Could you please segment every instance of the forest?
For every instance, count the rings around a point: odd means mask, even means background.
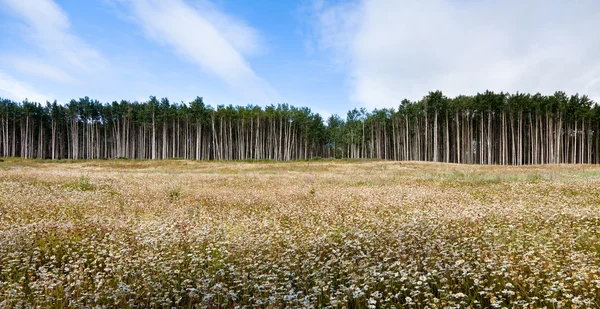
[[[199,97],[188,103],[177,103],[151,96],[147,102],[127,101],[104,103],[86,97],[63,104],[56,102],[17,102],[0,98],[0,156],[45,159],[169,159],[178,158],[196,160],[276,160],[283,161],[322,158],[381,159],[385,160],[426,161],[477,164],[518,165],[560,163],[600,164],[600,107],[586,95],[569,95],[559,91],[551,95],[495,92],[487,91],[470,96],[447,97],[440,91],[432,91],[417,101],[402,100],[396,108],[385,108],[369,111],[364,108],[349,110],[345,118],[335,115],[326,119],[307,108],[282,104],[266,106],[209,106]]]

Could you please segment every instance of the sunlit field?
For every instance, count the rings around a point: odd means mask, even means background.
[[[600,166],[574,165],[511,167],[375,161],[312,161],[288,163],[253,162],[141,161],[95,161],[54,163],[6,159],[0,163],[0,308],[24,307],[59,308],[146,308],[169,307],[196,308],[288,307],[337,308],[490,308],[598,308],[600,304]]]

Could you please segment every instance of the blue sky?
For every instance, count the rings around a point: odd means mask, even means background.
[[[307,106],[326,116],[333,113],[345,114],[348,109],[364,106],[368,108],[395,107],[403,98],[418,99],[431,90],[439,89],[448,95],[471,94],[485,90],[553,93],[557,90],[590,95],[597,102],[600,98],[600,37],[595,29],[600,29],[600,4],[597,0],[565,1],[560,0],[408,1],[403,0],[337,1],[311,0],[294,1],[156,0],[0,0],[0,96],[19,101],[28,98],[35,101],[56,100],[63,102],[86,95],[104,101],[125,99],[142,101],[153,95],[187,102],[200,95],[208,104],[265,105],[285,102],[298,106]]]

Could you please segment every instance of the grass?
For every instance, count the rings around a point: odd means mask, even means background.
[[[66,187],[70,189],[83,191],[94,190],[96,187],[94,185],[90,184],[89,177],[86,175],[81,175],[78,181],[71,181],[67,182]]]
[[[36,307],[49,308],[158,308],[162,307],[207,308],[263,307],[398,308],[492,307],[521,308],[598,308],[600,303],[600,168],[589,165],[568,165],[513,167],[351,160],[320,160],[291,162],[226,162],[113,160],[52,162],[6,158],[0,165],[0,308]]]
[[[180,198],[181,194],[181,187],[177,186],[179,187],[170,188],[167,193],[170,201],[173,202]]]

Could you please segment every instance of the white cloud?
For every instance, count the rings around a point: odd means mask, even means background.
[[[4,67],[10,67],[24,75],[41,78],[46,81],[50,81],[66,85],[81,85],[88,81],[98,78],[108,67],[109,63],[100,53],[72,32],[68,16],[53,0],[0,0],[0,2],[8,12],[23,22],[22,39],[29,47],[29,52],[18,54],[6,49],[0,59]]]
[[[600,5],[594,0],[567,2],[559,0],[505,1],[435,1],[370,0],[331,6],[317,6],[316,23],[320,48],[334,52],[332,56],[339,65],[346,67],[353,86],[351,98],[370,107],[395,107],[402,98],[419,99],[429,91],[439,89],[448,95],[469,94],[490,90],[552,93],[557,90],[587,94],[600,102],[600,37],[596,34],[600,26]]]
[[[50,100],[51,96],[39,93],[35,89],[29,85],[21,81],[15,79],[11,76],[1,71],[0,72],[0,97],[10,99],[16,101],[21,101],[25,99],[34,102],[45,102],[46,100]]]
[[[219,12],[207,2],[201,2],[198,8],[191,6],[180,0],[163,1],[155,0],[132,0],[130,4],[137,21],[143,28],[149,37],[161,43],[169,45],[179,54],[197,64],[205,71],[217,76],[249,98],[259,100],[261,104],[277,96],[274,90],[254,72],[242,55],[259,52],[259,45],[258,35],[256,31],[231,17]]]
[[[210,2],[206,0],[195,2],[195,7],[198,12],[201,12],[201,16],[203,17],[215,27],[220,35],[237,51],[241,54],[247,56],[252,56],[264,53],[266,49],[265,43],[263,41],[258,30],[246,24],[244,21],[236,19],[220,11]]]
[[[62,69],[45,61],[31,57],[24,57],[12,56],[10,57],[3,57],[2,61],[13,66],[17,70],[21,72],[26,72],[32,75],[61,83],[70,84],[76,84],[77,80],[69,73]]]
[[[44,51],[45,61],[54,63],[64,69],[68,69],[73,71],[82,70],[89,72],[105,67],[107,64],[102,55],[74,34],[72,33],[69,18],[56,3],[51,0],[30,0],[26,1],[18,0],[0,0],[0,2],[4,3],[12,12],[23,20],[27,26],[26,35],[31,41],[31,45]]]

